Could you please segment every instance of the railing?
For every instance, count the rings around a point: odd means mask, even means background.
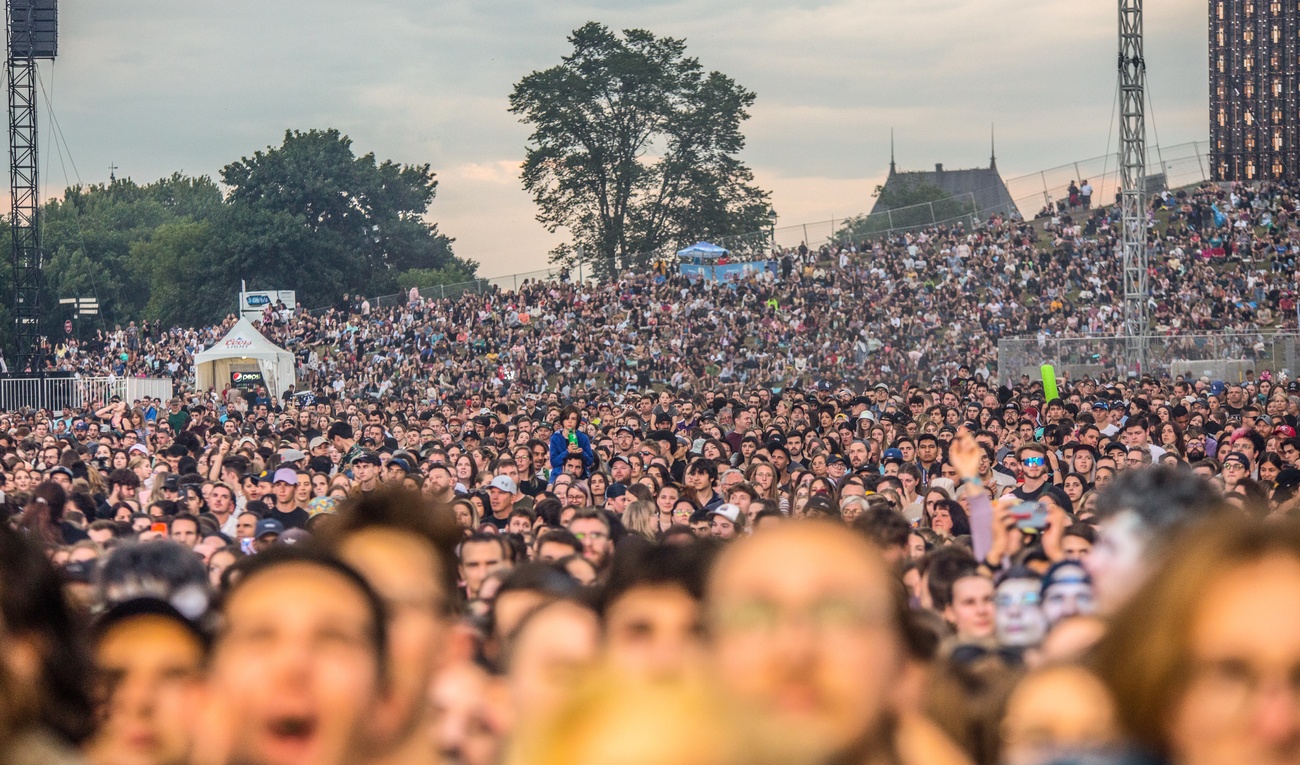
[[[173,396],[172,379],[157,378],[79,377],[65,376],[25,377],[12,376],[0,378],[0,410],[13,411],[23,408],[56,409],[67,407],[75,410],[105,403],[113,396],[118,396],[127,403],[133,403],[147,397],[167,400]]]
[[[1045,338],[1027,337],[1002,338],[998,344],[998,375],[1003,383],[1015,383],[1024,375],[1036,380],[1042,364],[1053,364],[1058,377],[1077,379],[1082,377],[1113,378],[1140,373],[1198,378],[1203,376],[1228,382],[1241,382],[1249,371],[1257,376],[1262,371],[1285,372],[1293,378],[1299,368],[1300,333],[1281,332],[1151,335],[1146,337],[1148,366],[1144,369],[1129,368],[1125,360],[1127,343],[1124,337],[1103,337]]]

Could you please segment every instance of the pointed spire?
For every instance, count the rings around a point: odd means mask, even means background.
[[[894,131],[891,126],[891,136],[890,145],[891,149],[890,156],[890,176],[894,175],[896,171],[894,148]]]
[[[990,169],[996,169],[995,131],[994,126],[991,122],[990,134],[991,136],[991,146]]]

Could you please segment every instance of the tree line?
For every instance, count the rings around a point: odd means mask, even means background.
[[[312,307],[336,304],[346,294],[387,294],[418,286],[473,280],[478,264],[454,255],[451,239],[427,218],[438,184],[430,165],[406,165],[377,160],[373,153],[357,156],[349,138],[336,130],[286,131],[283,142],[224,166],[217,181],[208,176],[173,175],[144,185],[125,178],[106,184],[71,187],[41,210],[45,261],[45,299],[51,339],[61,337],[68,310],[57,305],[60,297],[98,297],[104,324],[110,327],[136,319],[186,326],[209,323],[235,311],[241,279],[252,289],[295,289],[302,304]],[[12,279],[11,268],[0,268],[4,282]]]

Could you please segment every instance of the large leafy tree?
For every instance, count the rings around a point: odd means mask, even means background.
[[[453,256],[450,240],[425,218],[436,191],[436,180],[428,165],[402,166],[354,154],[350,140],[334,130],[286,133],[283,143],[226,166],[222,176],[230,190],[225,194],[212,178],[175,175],[141,186],[126,178],[106,185],[72,187],[43,208],[49,331],[58,336],[69,311],[58,307],[57,297],[98,297],[104,322],[110,325],[141,319],[188,325],[210,321],[233,311],[241,279],[251,287],[294,289],[307,306],[330,305],[345,293],[386,294],[410,286],[473,280],[477,264]],[[0,269],[0,283],[11,290],[9,269]]]
[[[136,249],[140,243],[149,241],[158,231],[181,222],[211,220],[223,207],[222,195],[216,184],[208,177],[193,178],[176,174],[143,187],[126,178],[107,185],[75,186],[66,190],[62,198],[49,201],[43,209],[44,244],[48,259],[45,269],[49,306],[59,297],[99,297],[103,319],[112,324],[143,318],[189,319],[194,315],[189,311],[176,314],[152,314],[147,310],[154,287],[167,280],[161,267],[167,265],[165,273],[176,273],[176,269],[153,258],[142,259]]]
[[[720,72],[705,72],[697,59],[686,55],[683,40],[656,36],[645,30],[625,30],[621,37],[599,23],[589,22],[568,37],[573,49],[559,65],[527,75],[516,84],[510,99],[510,110],[533,128],[521,178],[539,208],[538,219],[552,232],[565,228],[573,239],[552,252],[552,260],[571,265],[581,258],[607,268],[617,258],[626,263],[667,246],[767,229],[774,219],[768,193],[755,186],[752,172],[737,156],[746,142],[740,128],[756,96]]]
[[[232,242],[232,260],[250,269],[260,263],[275,276],[312,274],[310,288],[332,300],[349,291],[396,288],[399,273],[411,269],[435,269],[468,265],[452,255],[451,241],[424,218],[436,193],[437,181],[429,165],[398,165],[390,161],[379,163],[373,153],[355,157],[349,137],[334,130],[287,131],[281,146],[261,151],[223,168],[221,177],[230,189],[229,200],[239,233]]]

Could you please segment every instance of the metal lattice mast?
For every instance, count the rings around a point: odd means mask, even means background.
[[[14,272],[15,370],[22,371],[32,366],[39,337],[41,260],[38,187],[37,76],[36,61],[32,55],[34,28],[30,6],[16,7],[13,0],[6,0],[7,48],[11,193],[12,260]]]
[[[1148,308],[1145,196],[1145,65],[1143,48],[1142,0],[1119,0],[1119,46],[1118,65],[1120,110],[1120,176],[1121,242],[1123,262],[1124,324],[1127,362],[1131,370],[1144,372],[1147,356]]]

